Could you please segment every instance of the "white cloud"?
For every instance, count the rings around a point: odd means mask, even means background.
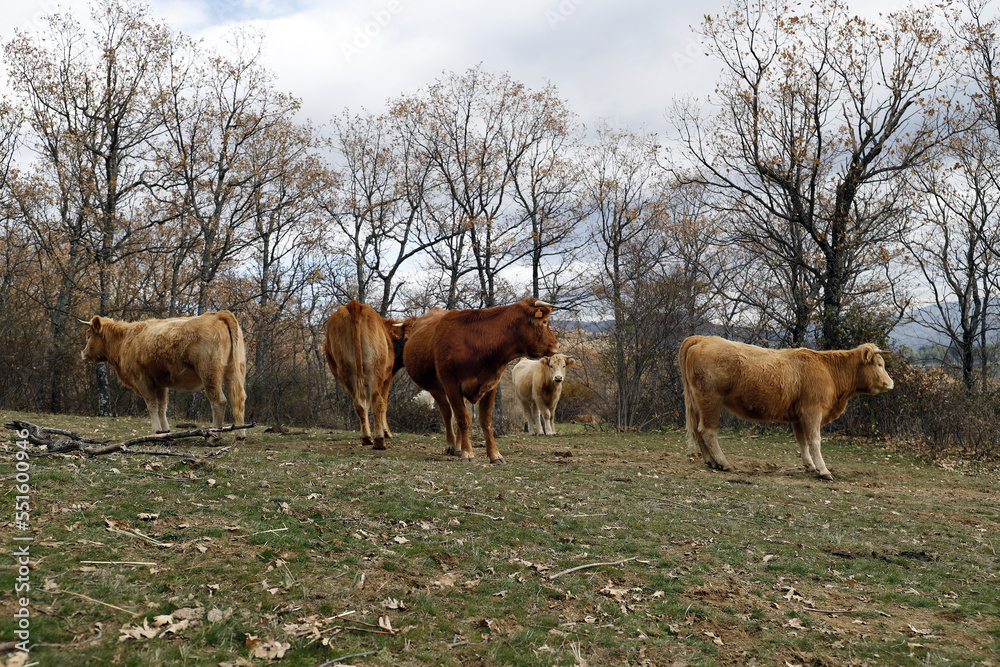
[[[726,1],[711,0],[709,4],[648,0],[511,0],[501,3],[473,3],[462,0],[339,0],[152,0],[150,11],[176,29],[209,43],[219,41],[233,25],[244,24],[261,29],[266,36],[266,63],[277,76],[277,86],[303,100],[303,114],[319,124],[345,109],[380,111],[388,99],[423,88],[446,71],[462,72],[481,63],[488,72],[505,72],[534,89],[553,82],[569,105],[588,125],[603,117],[615,124],[662,132],[664,111],[676,96],[703,96],[713,88],[719,71],[717,63],[704,56],[690,27],[699,23],[705,12],[721,12]],[[82,17],[88,13],[86,0],[28,0],[7,6],[0,20],[0,36],[9,41],[15,26],[29,31],[43,28],[38,18],[62,6]],[[886,1],[878,0],[863,7],[870,14]]]

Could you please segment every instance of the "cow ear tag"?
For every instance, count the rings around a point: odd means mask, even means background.
[[[537,318],[541,318],[543,317],[543,313],[542,310],[538,309],[535,312],[534,317]]]

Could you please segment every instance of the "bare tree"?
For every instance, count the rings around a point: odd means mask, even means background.
[[[430,164],[415,142],[413,121],[397,106],[389,114],[378,116],[368,113],[352,116],[346,113],[334,120],[332,146],[341,163],[341,170],[319,193],[321,205],[340,232],[340,238],[346,246],[342,252],[351,270],[350,290],[341,300],[355,298],[364,303],[373,302],[380,315],[387,316],[402,285],[398,278],[400,272],[412,258],[438,243],[449,233],[445,230],[429,231],[424,219],[425,193],[428,187]]]
[[[724,14],[706,17],[700,29],[709,50],[723,65],[725,73],[718,87],[719,111],[706,122],[691,104],[676,104],[671,114],[684,155],[696,166],[699,175],[692,180],[727,197],[737,239],[754,244],[761,261],[787,267],[775,273],[791,283],[789,312],[799,328],[811,293],[817,286],[821,295],[817,315],[823,348],[841,348],[851,339],[841,320],[844,310],[871,281],[860,279],[874,266],[869,260],[888,251],[897,220],[900,174],[921,163],[942,138],[941,120],[948,108],[943,101],[942,37],[935,25],[935,10],[911,8],[888,14],[878,24],[850,15],[839,0],[824,0],[803,13],[777,0],[735,0]]]
[[[96,270],[95,283],[86,286],[96,299],[96,308],[101,315],[114,315],[118,264],[125,258],[143,250],[136,237],[151,224],[141,217],[144,161],[150,142],[160,129],[156,108],[159,102],[155,76],[165,62],[172,36],[166,26],[151,21],[144,6],[112,0],[101,0],[90,7],[92,31],[88,31],[70,15],[52,15],[45,19],[47,30],[39,35],[20,33],[5,47],[13,84],[29,108],[28,117],[37,154],[47,163],[46,171],[54,180],[59,195],[53,205],[59,213],[62,243],[68,244],[69,260],[62,273],[64,281],[52,315],[54,337],[63,336],[71,291],[84,287],[78,280],[84,267],[91,263]],[[99,415],[111,415],[110,388],[106,364],[95,366]],[[34,228],[42,230],[48,222],[36,218]]]
[[[231,38],[231,54],[214,54],[203,60],[186,49],[173,49],[170,76],[162,78],[163,102],[157,109],[166,132],[158,153],[156,173],[149,176],[163,204],[167,219],[178,221],[177,247],[186,254],[177,260],[183,262],[189,253],[193,265],[191,280],[197,285],[196,310],[200,315],[213,305],[211,286],[220,270],[230,264],[248,245],[254,225],[256,190],[268,181],[255,172],[249,153],[255,139],[292,118],[300,105],[296,99],[275,90],[272,74],[262,65],[260,37],[238,31]]]
[[[598,128],[594,142],[586,158],[581,187],[581,204],[591,221],[592,261],[596,267],[590,287],[603,311],[612,313],[614,325],[606,341],[606,364],[614,378],[615,396],[608,401],[615,405],[617,427],[624,429],[636,425],[638,400],[642,389],[645,369],[635,347],[639,328],[633,316],[642,311],[630,307],[643,292],[638,285],[648,288],[650,284],[642,279],[651,272],[650,262],[660,262],[662,240],[657,232],[663,194],[662,172],[656,165],[656,144],[653,136],[615,130],[604,124]],[[642,327],[642,336],[650,333],[650,328]]]

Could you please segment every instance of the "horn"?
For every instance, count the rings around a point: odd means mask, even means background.
[[[537,299],[533,305],[535,307],[548,307],[551,309],[555,309],[559,307],[554,305]]]
[[[87,320],[84,320],[77,318],[79,323],[80,323],[86,326],[90,326],[91,322]]]

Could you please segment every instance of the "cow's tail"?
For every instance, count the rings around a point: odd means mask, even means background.
[[[235,424],[244,424],[246,357],[246,350],[242,330],[234,315],[228,311],[220,311],[219,316],[227,327],[230,340],[230,349],[225,371],[226,382],[229,390],[229,397]],[[239,440],[245,438],[245,430],[239,430],[236,435]]]
[[[244,341],[242,331],[240,326],[234,315],[229,311],[220,311],[219,316],[225,324],[228,330],[230,341],[230,346],[229,357],[227,361],[227,365],[243,366],[245,369],[246,359],[246,354]]]
[[[367,384],[365,380],[366,376],[363,361],[361,334],[362,323],[361,322],[362,306],[359,302],[352,300],[347,305],[350,320],[355,359],[355,369],[354,377],[355,387],[354,394],[359,398],[364,398],[366,402],[370,401]]]
[[[688,337],[682,342],[678,354],[678,364],[681,377],[685,410],[686,439],[689,456],[695,456],[699,448],[697,437],[700,416],[692,394],[692,390],[689,385],[690,379],[687,367],[687,358],[689,350],[696,342],[693,337]]]

